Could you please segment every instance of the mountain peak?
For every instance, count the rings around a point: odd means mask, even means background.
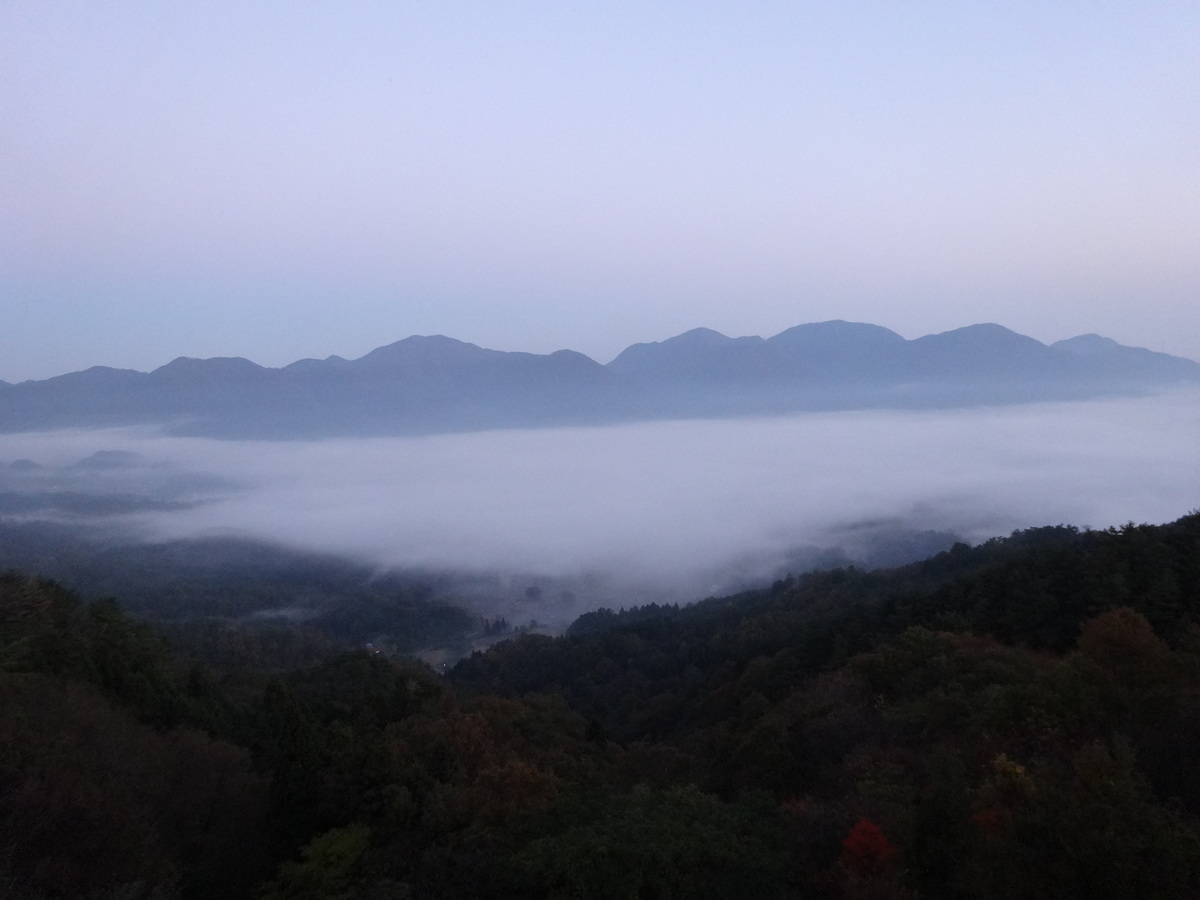
[[[904,343],[904,338],[895,332],[878,325],[837,320],[829,320],[824,322],[801,324],[785,330],[768,339],[768,343],[792,346],[812,346],[824,349],[836,349],[847,345],[862,346],[899,345]]]
[[[1051,345],[1054,348],[1063,350],[1077,355],[1084,356],[1100,353],[1123,347],[1117,341],[1092,333],[1090,333],[1058,341]]]
[[[1049,349],[1045,344],[1031,337],[1023,335],[995,323],[980,323],[918,338],[909,343],[918,347],[935,348],[955,353],[1020,354],[1038,353]]]
[[[497,352],[483,349],[479,346],[440,335],[414,335],[376,349],[353,361],[355,364],[376,365],[418,365],[471,359]]]
[[[980,340],[1011,339],[1015,338],[1026,342],[1031,341],[1038,343],[1035,339],[1018,333],[1004,326],[994,323],[978,323],[927,336],[931,338],[939,338],[953,336]]]
[[[241,377],[254,375],[267,371],[262,367],[247,359],[240,357],[219,357],[205,358],[179,357],[151,372],[155,377],[180,378],[211,377]]]
[[[722,354],[727,352],[740,353],[750,345],[763,345],[763,339],[757,336],[733,338],[711,329],[699,327],[659,342],[636,343],[628,347],[607,365],[613,370],[629,374],[646,374],[652,371],[657,371],[665,364],[671,367],[682,366],[686,369],[693,369],[697,366],[706,367],[709,354],[715,353]]]
[[[651,345],[664,345],[698,347],[710,347],[727,343],[735,339],[714,330],[704,327],[697,327],[660,342],[651,342]]]

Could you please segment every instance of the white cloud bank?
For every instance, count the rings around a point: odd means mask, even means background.
[[[1186,392],[1139,399],[934,412],[888,411],[805,414],[781,418],[650,423],[610,427],[501,431],[461,435],[301,442],[234,442],[161,436],[144,430],[70,431],[5,436],[0,442],[0,462],[26,457],[48,466],[66,466],[99,449],[135,451],[156,467],[210,473],[240,486],[189,510],[137,514],[132,521],[158,539],[232,533],[356,556],[379,564],[561,576],[598,573],[635,583],[690,584],[748,557],[778,559],[795,546],[831,544],[836,529],[865,520],[898,519],[914,527],[951,530],[972,541],[1034,525],[1066,523],[1089,527],[1168,521],[1200,506],[1200,393]]]

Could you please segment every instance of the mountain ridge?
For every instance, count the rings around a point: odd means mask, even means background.
[[[1200,384],[1200,363],[1086,334],[1048,345],[994,323],[983,323],[908,340],[880,325],[835,320],[794,326],[775,335],[733,337],[699,327],[662,341],[631,344],[606,365],[567,348],[546,354],[488,349],[443,335],[415,335],[379,347],[357,358],[304,359],[272,369],[241,357],[177,358],[149,372],[99,366],[38,381],[0,384],[0,433],[104,425],[158,425],[173,433],[226,437],[310,437],[451,432],[513,427],[595,424],[637,420],[774,414],[817,409],[946,407],[1135,394],[1180,384]]]

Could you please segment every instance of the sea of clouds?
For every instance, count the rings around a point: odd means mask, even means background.
[[[555,578],[589,575],[635,584],[667,586],[700,595],[727,586],[729,572],[768,577],[798,549],[844,546],[863,524],[950,533],[971,543],[1029,526],[1065,523],[1085,527],[1168,521],[1200,507],[1200,392],[1188,391],[1131,399],[942,411],[853,411],[732,420],[655,422],[604,427],[501,431],[421,437],[272,442],[169,437],[141,428],[15,434],[0,437],[1,488],[156,494],[187,502],[114,514],[108,524],[150,541],[230,533],[355,557],[381,566],[476,572],[518,572]]]

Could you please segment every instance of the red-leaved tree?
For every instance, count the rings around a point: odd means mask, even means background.
[[[840,862],[849,872],[862,877],[873,877],[883,875],[891,871],[898,851],[887,839],[877,824],[863,817],[854,826],[844,840]]]

